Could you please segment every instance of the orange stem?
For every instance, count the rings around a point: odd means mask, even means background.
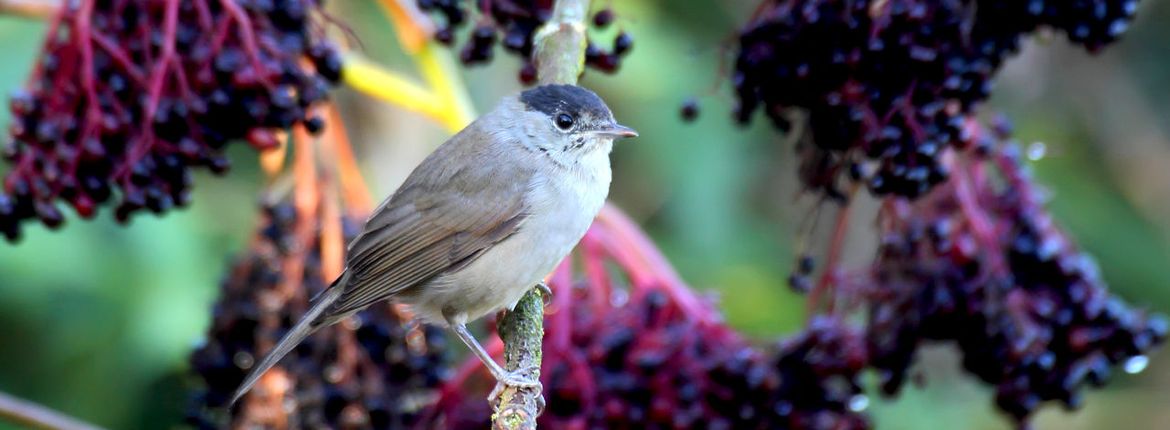
[[[302,125],[296,125],[293,129],[295,149],[294,174],[294,204],[297,214],[297,220],[294,233],[298,246],[285,259],[283,266],[284,280],[281,286],[282,299],[285,301],[303,292],[301,288],[304,272],[304,252],[311,247],[315,229],[320,199],[312,139]]]
[[[335,153],[336,162],[343,195],[348,208],[363,215],[368,214],[374,209],[374,204],[367,186],[362,176],[359,168],[339,110],[334,104],[330,104],[326,109],[327,120],[326,137],[331,144],[331,148]]]
[[[414,7],[413,0],[408,3],[404,0],[380,0],[379,4],[392,23],[403,48],[409,53],[414,54],[425,44],[434,32],[434,25],[421,11]]]
[[[316,164],[312,138],[302,125],[297,125],[293,127],[295,149],[294,174],[295,179],[294,186],[294,204],[297,211],[298,219],[303,220],[312,219],[320,201]]]
[[[279,143],[277,147],[259,153],[259,162],[262,169],[270,180],[276,177],[280,172],[283,169],[288,149],[288,134],[282,131],[276,131],[277,139]]]
[[[344,251],[345,247],[342,223],[342,215],[336,187],[331,184],[323,184],[325,188],[325,197],[322,201],[320,248],[321,256],[321,273],[326,283],[330,283],[342,273],[344,266]]]

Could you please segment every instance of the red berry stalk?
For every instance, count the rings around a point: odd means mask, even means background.
[[[278,131],[305,120],[312,129],[320,128],[320,120],[307,118],[306,107],[327,97],[328,82],[338,79],[340,60],[315,24],[319,10],[316,1],[162,0],[133,0],[111,1],[79,0],[62,8],[50,24],[41,56],[25,90],[11,97],[13,140],[3,155],[13,166],[4,179],[0,205],[0,230],[10,241],[19,238],[21,221],[36,217],[49,227],[58,227],[65,219],[57,202],[66,202],[83,218],[93,217],[99,204],[114,202],[116,219],[123,222],[142,208],[159,214],[190,201],[191,168],[201,166],[221,174],[230,166],[222,151],[227,142],[244,139],[260,150],[278,146]]]

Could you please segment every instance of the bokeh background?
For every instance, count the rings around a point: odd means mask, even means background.
[[[203,336],[225,265],[251,234],[263,181],[252,150],[238,144],[232,152],[233,170],[227,177],[197,176],[193,206],[156,219],[144,214],[127,227],[116,226],[105,212],[95,222],[70,222],[58,233],[31,226],[20,244],[0,243],[0,389],[109,428],[166,428],[178,425],[190,387],[185,357]],[[765,346],[798,329],[804,319],[803,297],[789,292],[785,281],[813,203],[798,193],[791,147],[762,120],[744,129],[730,121],[731,96],[722,67],[737,28],[748,18],[755,1],[687,0],[628,0],[611,3],[619,17],[617,27],[596,35],[611,39],[619,28],[634,34],[636,47],[615,76],[588,71],[582,83],[602,93],[621,121],[638,129],[643,137],[617,147],[612,199],[644,225],[691,286],[712,293],[731,324]],[[1033,165],[1041,181],[1053,191],[1052,210],[1083,247],[1094,253],[1114,291],[1133,303],[1170,313],[1170,62],[1170,0],[1143,0],[1134,26],[1122,41],[1096,56],[1067,45],[1060,35],[1037,35],[1003,72],[986,112],[1003,112],[1015,121],[1019,140],[1044,143],[1047,155]],[[927,385],[909,389],[898,399],[874,399],[870,407],[880,429],[1006,429],[1012,425],[993,411],[990,390],[961,373],[955,353],[944,346],[930,348],[918,361]],[[365,173],[378,198],[388,195],[422,157],[445,138],[444,130],[420,116],[343,89],[336,93]],[[1107,389],[1089,394],[1085,409],[1071,415],[1053,404],[1038,416],[1037,429],[1157,429],[1170,423],[1170,354],[1158,354],[1143,375],[1119,377]],[[397,47],[392,28],[371,2],[334,2],[335,14],[355,31],[358,50],[396,70],[412,73],[412,64]],[[23,86],[46,26],[34,20],[0,16],[0,90],[4,94]],[[516,58],[499,54],[491,65],[463,71],[463,78],[478,109],[486,111],[499,96],[518,90]],[[857,217],[848,242],[860,265],[873,238],[868,219]],[[678,104],[691,94],[698,96],[702,112],[695,124],[679,121]],[[0,129],[7,128],[8,112],[0,109]]]

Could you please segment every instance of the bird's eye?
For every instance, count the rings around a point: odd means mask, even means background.
[[[572,116],[568,114],[563,113],[556,115],[555,122],[557,127],[563,130],[567,130],[571,128],[574,124],[574,120]]]

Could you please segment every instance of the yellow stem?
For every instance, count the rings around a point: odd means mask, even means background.
[[[432,22],[408,0],[380,0],[378,3],[389,21],[393,24],[399,43],[414,61],[427,84],[426,92],[433,98],[435,110],[425,112],[452,133],[458,132],[475,118],[475,111],[460,77],[458,69],[448,54],[442,51],[431,38],[434,30]],[[375,85],[394,86],[394,82],[377,83],[375,79],[368,83]],[[372,74],[364,77],[374,79],[386,76]],[[379,97],[401,105],[398,101],[384,97]],[[417,97],[417,95],[407,95],[406,97]]]
[[[349,53],[344,57],[342,73],[342,78],[344,83],[354,89],[365,94],[413,111],[419,112],[439,122],[443,122],[446,110],[438,96],[432,91],[391,70],[386,69],[354,53]]]
[[[442,55],[436,52],[436,44],[428,41],[413,57],[420,68],[423,76],[437,96],[443,108],[441,122],[451,133],[455,133],[462,129],[474,119],[475,113],[465,86],[462,82],[457,67],[448,55]]]

